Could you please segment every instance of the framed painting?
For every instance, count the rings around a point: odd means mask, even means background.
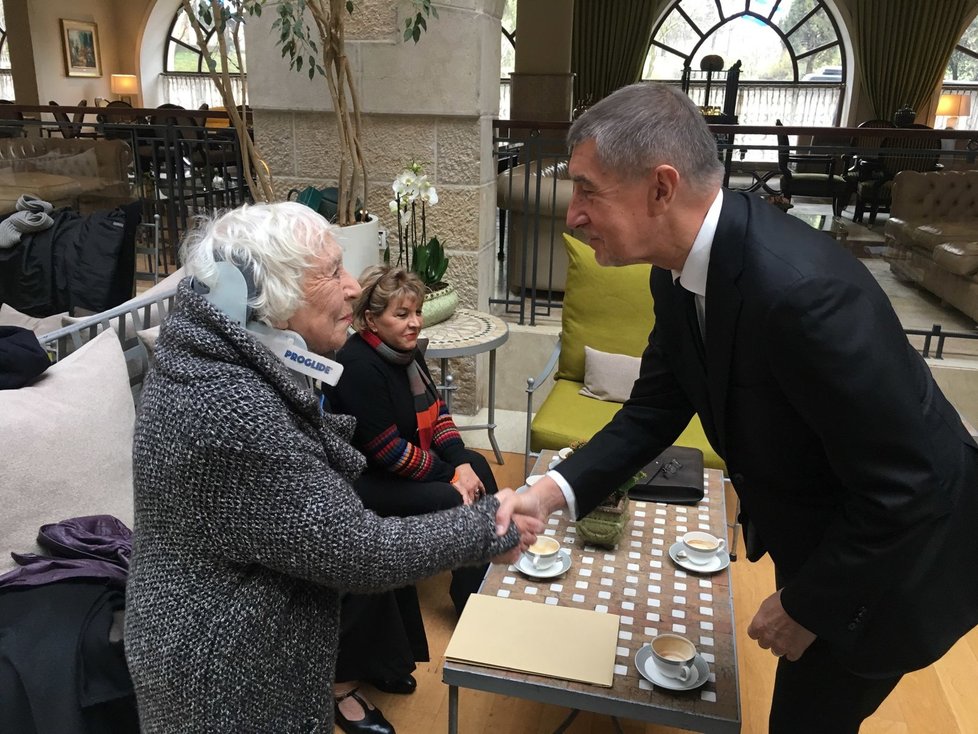
[[[102,77],[102,72],[97,24],[93,22],[80,21],[61,19],[62,37],[66,71],[67,77]]]

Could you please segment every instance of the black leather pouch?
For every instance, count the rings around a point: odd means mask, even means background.
[[[704,462],[702,450],[692,448],[673,446],[664,451],[643,469],[646,478],[636,483],[629,491],[629,497],[634,500],[680,504],[695,504],[704,498]]]

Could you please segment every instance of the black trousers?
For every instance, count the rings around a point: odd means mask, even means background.
[[[402,611],[397,594],[403,591],[414,591],[410,589],[384,592],[376,594],[346,594],[341,601],[340,634],[335,677],[336,682],[378,679],[394,680],[404,678],[415,670],[415,663],[430,659],[419,608],[416,619],[410,616],[410,604],[406,615]],[[416,633],[420,627],[420,639]]]
[[[862,722],[874,712],[900,681],[902,676],[883,678],[868,678],[856,675],[845,668],[822,640],[816,639],[799,660],[792,662],[779,658],[769,720],[769,734],[857,734]],[[775,575],[778,588],[784,586],[784,576],[776,571]]]
[[[368,470],[353,484],[365,506],[383,517],[391,516],[406,517],[453,508],[462,505],[462,497],[449,482],[419,482],[403,479],[386,472]],[[477,592],[487,569],[487,563],[478,566],[455,569],[452,573],[450,595],[457,613],[460,614],[470,594]],[[496,494],[497,486],[488,462],[481,454],[466,449],[466,461],[482,482],[488,494]]]

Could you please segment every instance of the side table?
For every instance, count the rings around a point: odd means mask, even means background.
[[[452,317],[445,321],[422,329],[420,337],[428,339],[427,357],[441,360],[442,385],[438,388],[444,392],[447,409],[451,412],[453,386],[448,371],[448,359],[455,357],[473,356],[489,351],[488,420],[486,424],[459,426],[459,430],[486,429],[497,461],[501,466],[504,462],[494,435],[495,425],[495,405],[496,349],[507,341],[509,333],[508,325],[499,318],[487,313],[458,307]]]

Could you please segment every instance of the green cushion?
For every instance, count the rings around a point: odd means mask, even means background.
[[[557,380],[551,392],[534,417],[531,426],[531,450],[559,449],[575,442],[589,439],[608,422],[621,407],[619,403],[596,400],[577,394],[584,382]],[[704,465],[709,468],[725,469],[724,463],[708,443],[698,416],[694,417],[674,445],[697,448],[704,452]]]
[[[647,344],[654,320],[649,281],[651,265],[636,265],[617,267],[603,267],[597,264],[592,249],[565,232],[564,237],[569,262],[565,295],[563,303],[561,349],[556,378],[583,382],[585,371],[585,345],[604,352],[641,356]]]

